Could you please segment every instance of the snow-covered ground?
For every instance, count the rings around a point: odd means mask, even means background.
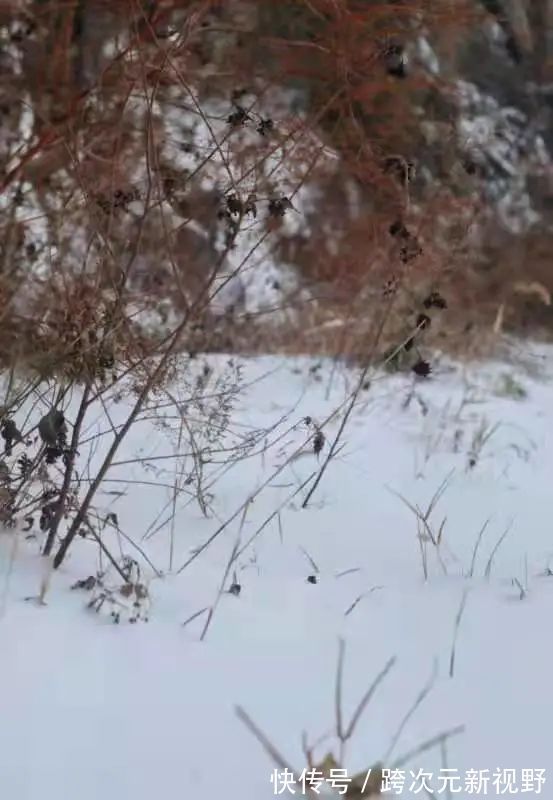
[[[117,455],[94,505],[98,520],[112,514],[101,533],[111,552],[136,558],[150,593],[149,622],[113,624],[106,602],[98,615],[85,608],[94,593],[70,587],[103,567],[116,592],[120,581],[93,539],[79,539],[49,585],[45,607],[25,599],[38,593],[46,561],[39,556],[42,539],[18,529],[0,532],[0,795],[11,800],[149,800],[154,797],[241,800],[302,796],[302,783],[286,785],[283,771],[236,712],[241,706],[299,778],[306,765],[301,732],[314,747],[314,765],[331,752],[350,777],[377,765],[398,769],[392,793],[405,797],[541,794],[551,798],[553,759],[549,736],[553,717],[550,628],[553,609],[553,533],[551,527],[553,459],[553,353],[527,345],[524,355],[529,368],[505,364],[466,368],[438,364],[430,380],[378,375],[361,395],[336,453],[306,508],[307,479],[322,466],[341,419],[338,414],[324,429],[326,444],[317,458],[309,437],[348,397],[357,375],[314,362],[265,359],[244,362],[210,359],[213,370],[199,397],[190,402],[191,378],[176,379],[173,393],[190,428],[183,428],[174,407],[144,413]],[[109,404],[110,423],[99,406],[88,424],[78,453],[83,491],[113,426],[123,421],[128,401]],[[392,657],[397,658],[376,689],[341,753],[336,737],[336,677],[340,639],[344,640],[341,708],[344,728],[370,686]],[[201,484],[207,517],[197,499],[198,471],[191,472],[191,458],[174,455],[192,449],[190,429],[196,446],[204,451]],[[441,494],[419,535],[415,505],[424,512],[437,492]],[[224,420],[224,435],[194,422],[209,415]],[[426,741],[464,725],[465,730],[417,754]],[[237,388],[222,412],[216,394],[234,383]],[[434,774],[421,789],[420,771]],[[447,789],[446,774],[460,776]],[[318,791],[332,793],[328,780]]]

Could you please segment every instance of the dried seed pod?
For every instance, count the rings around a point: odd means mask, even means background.
[[[5,418],[1,424],[0,433],[6,444],[6,454],[11,455],[14,443],[18,443],[23,441],[23,438],[14,421],[10,418]]]
[[[227,123],[234,127],[241,127],[244,123],[250,119],[249,115],[243,107],[236,105],[235,111],[230,114],[227,118]]]
[[[226,201],[227,208],[230,213],[238,215],[242,213],[243,207],[242,201],[239,198],[235,193],[233,193],[227,196]]]
[[[53,408],[47,414],[43,416],[38,425],[39,433],[43,442],[48,446],[54,448],[63,444],[65,440],[66,426],[64,415],[62,411]]]
[[[412,369],[415,374],[420,377],[427,378],[431,374],[432,370],[431,364],[423,359],[419,359],[413,366]]]
[[[81,589],[86,591],[90,591],[95,588],[97,582],[97,578],[91,575],[85,579],[79,580],[71,586],[71,590]]]
[[[384,55],[386,72],[391,76],[402,79],[408,76],[407,74],[404,49],[401,44],[396,43],[389,46],[385,51]]]
[[[382,291],[383,297],[387,298],[392,296],[396,293],[399,286],[399,279],[397,276],[393,276],[385,282],[383,286]]]
[[[322,450],[324,446],[325,442],[325,437],[322,431],[318,429],[315,434],[313,438],[313,448],[314,454],[318,456]]]
[[[441,294],[437,291],[432,291],[425,299],[423,302],[423,306],[427,309],[434,308],[442,310],[448,308],[447,303]]]
[[[391,236],[406,239],[410,238],[411,234],[406,227],[401,221],[402,220],[398,220],[391,224],[388,230]]]
[[[274,121],[269,118],[261,119],[256,129],[258,133],[262,136],[264,136],[268,133],[272,132],[274,128]]]
[[[281,198],[271,199],[268,207],[269,215],[276,218],[283,217],[288,209],[293,208],[290,200],[286,197]]]
[[[416,327],[421,330],[425,330],[426,328],[430,327],[431,323],[431,318],[427,315],[423,313],[419,313],[417,318]]]

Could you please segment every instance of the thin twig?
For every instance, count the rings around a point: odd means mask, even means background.
[[[286,760],[241,706],[236,706],[235,711],[238,717],[258,741],[269,756],[282,770],[286,770],[295,782],[297,773]],[[311,787],[306,786],[306,790],[315,797],[320,797]]]
[[[450,658],[449,673],[450,678],[454,677],[454,672],[456,653],[456,646],[459,629],[461,621],[465,608],[468,595],[468,590],[465,590],[455,619],[454,633]]]
[[[465,725],[460,725],[455,727],[424,741],[422,744],[404,754],[396,760],[393,766],[394,769],[398,769],[413,760],[412,759],[433,748],[440,745],[442,742],[460,734],[465,731]]]
[[[400,737],[408,722],[422,703],[430,693],[435,684],[437,673],[437,663],[435,662],[432,674],[429,680],[418,695],[411,707],[405,715],[392,738],[388,749],[382,761],[384,764],[388,763]]]
[[[514,520],[511,521],[498,541],[492,551],[489,558],[486,566],[484,575],[487,580],[490,578],[493,561],[495,557],[497,552],[513,526]]]
[[[185,620],[182,624],[183,627],[187,626],[190,623],[194,620],[199,617],[203,614],[208,611],[208,607],[204,607],[206,608],[201,609],[193,614]]]
[[[396,662],[396,656],[390,658],[381,671],[377,676],[362,698],[353,715],[349,725],[346,731],[346,739],[351,738],[358,723],[367,706],[372,698],[378,687],[394,666]]]
[[[481,542],[485,531],[490,521],[490,518],[488,518],[483,525],[480,530],[474,546],[470,569],[469,572],[469,577],[473,578],[474,574],[475,564],[478,551]]]

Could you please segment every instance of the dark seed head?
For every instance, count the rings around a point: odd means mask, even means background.
[[[242,125],[249,119],[249,115],[242,107],[237,105],[236,110],[227,117],[227,122],[233,127],[238,127]]]
[[[404,54],[404,48],[402,44],[396,42],[389,45],[386,49],[384,53],[386,70],[388,74],[398,78],[403,78],[407,76]]]
[[[462,161],[462,165],[466,173],[471,176],[475,175],[477,171],[477,166],[474,161],[468,158],[466,158]]]
[[[447,309],[447,302],[440,293],[436,291],[432,291],[425,299],[423,302],[424,307],[427,309],[433,308],[440,309]]]
[[[274,123],[272,119],[268,118],[269,119],[262,119],[259,124],[257,128],[258,133],[263,136],[270,132],[274,129]]]
[[[403,60],[399,60],[397,63],[388,65],[387,69],[387,73],[391,76],[401,79],[407,77],[407,73],[405,64]]]
[[[427,378],[431,374],[432,370],[431,365],[426,360],[420,359],[413,365],[412,369],[415,374],[420,377]]]
[[[270,216],[278,218],[279,217],[284,217],[287,209],[291,207],[291,204],[288,198],[283,198],[279,199],[270,199],[268,209]]]
[[[316,575],[309,575],[306,581],[312,584],[317,584],[318,582]]]
[[[399,284],[399,280],[396,275],[385,282],[382,289],[382,293],[385,298],[392,297],[396,292],[398,288]]]
[[[421,255],[423,251],[415,237],[410,237],[406,244],[401,247],[399,255],[401,261],[405,264],[409,263]]]
[[[421,330],[428,328],[431,324],[431,318],[426,314],[420,313],[417,318],[416,327]]]
[[[406,239],[410,237],[410,233],[405,226],[399,219],[390,225],[389,230],[390,235],[394,237],[398,237]]]
[[[313,448],[315,455],[319,455],[324,446],[325,442],[325,438],[323,432],[318,429],[313,439]]]
[[[237,196],[234,192],[227,197],[227,205],[228,211],[232,214],[240,214],[243,208],[241,200]]]

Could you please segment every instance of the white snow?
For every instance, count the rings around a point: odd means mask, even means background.
[[[545,143],[536,126],[536,120],[529,119],[523,112],[514,107],[502,106],[492,97],[482,92],[474,84],[459,79],[456,92],[460,113],[457,128],[460,147],[485,171],[484,188],[487,198],[495,208],[500,223],[504,229],[515,234],[523,234],[540,221],[540,214],[533,208],[529,182],[531,176],[550,169],[550,160]]]
[[[343,703],[346,723],[372,681],[393,655],[398,661],[376,691],[347,746],[343,765],[351,776],[384,759],[385,768],[434,735],[463,724],[465,731],[447,741],[446,765],[464,778],[468,770],[516,770],[516,784],[522,789],[522,769],[546,769],[541,795],[549,798],[553,764],[550,736],[552,714],[550,625],[553,608],[553,578],[546,573],[553,554],[551,523],[553,352],[526,345],[525,359],[532,369],[509,362],[462,368],[442,360],[431,379],[414,384],[411,376],[374,376],[370,390],[362,392],[339,449],[306,509],[299,485],[320,468],[341,420],[337,416],[325,428],[326,444],[318,459],[311,451],[306,415],[319,424],[346,400],[357,374],[306,361],[209,359],[212,371],[203,381],[183,369],[171,393],[189,425],[182,432],[175,408],[164,395],[141,418],[122,447],[96,500],[98,516],[116,512],[119,529],[140,547],[164,577],[158,577],[135,547],[106,527],[102,536],[117,557],[124,553],[137,559],[152,596],[148,623],[114,625],[108,615],[85,610],[90,594],[69,587],[99,569],[98,545],[80,537],[51,583],[44,608],[24,598],[37,594],[44,570],[40,538],[27,540],[21,529],[0,531],[0,785],[8,800],[149,800],[154,797],[241,800],[262,800],[276,795],[270,777],[276,766],[234,711],[240,704],[298,773],[306,766],[300,740],[304,729],[311,744],[335,727],[334,692],[339,637],[345,640]],[[115,427],[125,419],[129,399],[109,403],[110,424],[99,407],[94,410],[79,451],[78,469],[84,479],[92,475]],[[428,522],[435,536],[441,530],[440,559],[428,541],[428,579],[424,581],[416,519],[403,500],[425,508],[444,481],[446,486]],[[436,774],[444,768],[444,754],[437,746],[405,763],[404,798],[429,796],[409,789],[419,769]],[[215,601],[235,546],[241,553],[223,585],[241,584],[240,596],[222,593],[203,641],[206,613],[181,624]],[[193,460],[174,454],[191,450],[191,429],[195,446],[203,450],[204,515],[196,498],[197,474],[186,482]],[[387,752],[401,721],[432,677],[433,688],[406,724],[392,753]],[[467,600],[458,629],[453,677],[449,675],[455,620],[464,596]],[[233,520],[184,570],[179,569],[234,514]],[[329,749],[339,757],[332,735],[315,752],[319,763]],[[507,784],[490,782],[487,797],[499,797]],[[173,509],[174,480],[182,490]],[[15,417],[24,426],[24,409]],[[113,569],[107,579],[118,586]],[[73,402],[66,415],[74,421]],[[224,434],[216,430],[222,415]]]
[[[421,63],[431,74],[436,76],[440,74],[440,63],[438,58],[427,37],[425,36],[419,36],[416,42],[416,49],[417,55]]]

